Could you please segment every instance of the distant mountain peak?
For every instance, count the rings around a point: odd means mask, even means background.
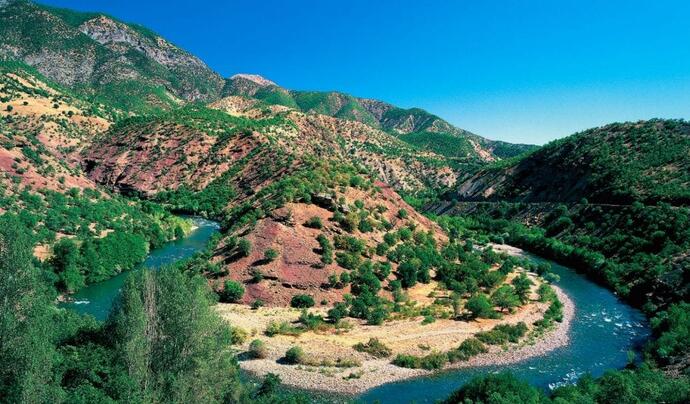
[[[234,74],[230,79],[232,80],[241,79],[250,81],[258,85],[263,87],[270,86],[276,86],[278,85],[274,82],[265,78],[262,76],[254,74]]]

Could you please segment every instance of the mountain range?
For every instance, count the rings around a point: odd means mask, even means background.
[[[682,120],[657,119],[610,124],[586,130],[539,147],[491,140],[455,126],[432,113],[334,91],[293,91],[257,74],[220,75],[194,55],[144,27],[101,14],[54,8],[23,0],[0,1],[0,234],[1,246],[18,244],[22,252],[0,248],[0,270],[21,276],[3,276],[0,288],[18,301],[3,300],[6,314],[18,308],[44,316],[18,315],[15,320],[53,324],[59,330],[49,343],[60,352],[41,356],[49,365],[38,365],[26,342],[48,341],[39,329],[32,338],[15,338],[19,350],[0,348],[0,388],[19,386],[12,372],[15,351],[22,351],[32,369],[57,370],[43,384],[30,381],[21,387],[54,384],[68,402],[126,401],[124,392],[138,392],[149,374],[128,380],[142,362],[130,358],[152,358],[145,346],[155,340],[162,353],[174,345],[182,351],[164,356],[173,369],[193,346],[205,351],[156,382],[175,391],[203,391],[223,402],[279,401],[271,377],[254,393],[245,393],[235,375],[237,359],[217,354],[247,337],[235,328],[225,331],[209,304],[218,300],[240,304],[250,318],[264,305],[266,310],[315,307],[321,311],[305,312],[293,323],[269,324],[264,332],[291,335],[324,327],[338,334],[346,316],[366,327],[382,326],[387,319],[421,321],[421,328],[439,319],[477,322],[488,344],[509,343],[483,322],[514,313],[494,310],[496,295],[519,313],[518,296],[512,272],[522,264],[541,284],[524,302],[544,305],[545,317],[530,324],[542,337],[563,310],[544,291],[555,277],[547,267],[493,253],[491,243],[516,246],[579,270],[650,316],[655,339],[647,346],[644,365],[607,376],[626,379],[626,392],[634,385],[657,386],[673,375],[679,386],[686,386],[690,359],[688,322],[690,287],[690,124]],[[150,250],[191,233],[192,225],[186,214],[216,220],[222,228],[204,250],[157,277],[164,285],[157,289],[151,277],[124,287],[127,301],[104,326],[54,308],[55,302],[93,283],[104,281],[141,264]],[[464,348],[478,354],[484,347],[480,341],[443,354],[419,343],[412,348],[425,356],[400,355],[385,366],[438,369]],[[555,394],[589,394],[607,383],[590,378]],[[162,312],[180,323],[168,334],[148,333],[167,321],[152,301],[167,302]],[[459,318],[458,310],[470,315],[470,300],[490,316],[481,320]],[[371,339],[363,349],[381,348],[380,341]],[[2,321],[0,327],[15,332],[14,322]],[[217,359],[219,372],[203,366]],[[342,381],[363,377],[354,371]],[[215,387],[227,383],[228,395]]]
[[[396,135],[414,146],[454,158],[487,161],[513,156],[535,148],[528,145],[515,145],[503,142],[491,141],[454,126],[436,116],[418,108],[402,109],[381,101],[364,99],[337,92],[308,92],[287,90],[260,76],[240,74],[225,80],[196,57],[140,25],[124,23],[106,15],[95,13],[83,13],[43,6],[24,0],[6,0],[0,9],[0,34],[3,38],[0,48],[0,57],[24,61],[53,81],[89,97],[92,101],[109,105],[131,113],[150,112],[169,109],[187,102],[212,102],[229,95],[241,95],[261,100],[269,104],[286,106],[304,112],[321,114],[360,122]]]

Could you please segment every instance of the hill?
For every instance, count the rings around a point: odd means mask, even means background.
[[[690,124],[684,121],[666,120],[652,120],[632,123],[616,123],[588,130],[551,143],[525,157],[502,163],[482,170],[459,186],[455,196],[458,200],[493,201],[501,200],[527,202],[576,202],[584,198],[592,202],[610,204],[627,204],[637,201],[652,204],[660,201],[684,205],[690,203]]]

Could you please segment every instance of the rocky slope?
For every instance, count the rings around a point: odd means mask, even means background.
[[[328,287],[330,277],[339,275],[345,270],[331,258],[326,264],[316,236],[323,235],[333,247],[340,248],[337,238],[349,235],[359,240],[362,256],[370,258],[386,232],[395,232],[407,227],[423,232],[431,230],[438,241],[446,239],[442,231],[404,202],[393,188],[380,180],[389,182],[399,189],[420,189],[430,185],[451,185],[456,177],[440,156],[415,150],[391,135],[358,122],[343,120],[324,115],[308,114],[285,107],[271,106],[241,97],[229,97],[212,104],[213,109],[188,107],[151,118],[132,118],[116,125],[95,140],[82,154],[84,169],[94,181],[126,193],[142,194],[177,209],[209,215],[221,219],[228,231],[215,252],[213,260],[221,267],[213,275],[218,283],[230,279],[243,282],[247,291],[243,301],[250,303],[258,298],[268,304],[286,305],[295,294],[306,293],[318,300],[338,301],[349,291],[348,287]],[[252,245],[251,252],[243,256],[238,254],[237,237],[242,237]],[[266,261],[264,255],[270,248],[278,253],[278,259]],[[322,224],[318,229],[304,224],[315,218]],[[401,209],[407,213],[399,218]]]
[[[645,121],[613,124],[588,130],[554,142],[523,158],[507,163],[484,169],[460,185],[453,196],[460,200],[491,201],[501,200],[531,202],[576,202],[584,198],[592,202],[608,204],[626,204],[636,201],[651,203],[662,201],[678,204],[690,204],[690,124],[684,121],[666,120]]]
[[[6,189],[47,189],[65,191],[71,188],[95,188],[95,183],[87,178],[80,169],[79,152],[96,134],[107,130],[111,123],[111,116],[108,111],[99,108],[66,92],[26,65],[0,62],[0,166],[3,172],[1,182]]]
[[[104,15],[92,13],[82,13],[38,5],[24,0],[7,0],[0,10],[0,57],[21,60],[32,66],[49,78],[61,84],[86,93],[97,99],[134,112],[159,107],[170,107],[182,101],[208,100],[217,98],[224,84],[221,78],[197,58],[143,27],[123,23]]]
[[[84,155],[84,166],[93,180],[123,190],[134,190],[147,194],[154,194],[160,190],[175,189],[184,184],[194,190],[201,190],[245,158],[248,165],[261,164],[251,168],[243,167],[249,178],[254,172],[267,170],[259,156],[271,156],[277,153],[289,155],[292,159],[310,156],[348,160],[360,164],[382,180],[402,190],[416,191],[431,187],[439,188],[453,186],[457,176],[442,157],[429,152],[417,151],[389,134],[357,122],[342,120],[323,115],[308,114],[282,107],[266,107],[256,102],[240,97],[229,97],[211,104],[212,109],[190,107],[153,118],[132,119],[121,123],[97,139]],[[244,177],[245,187],[259,185]]]
[[[497,159],[511,157],[533,149],[532,145],[521,145],[489,140],[454,126],[437,116],[418,108],[404,109],[381,101],[356,97],[340,92],[331,92],[297,91],[284,89],[271,81],[257,75],[236,75],[229,79],[224,91],[225,95],[238,95],[252,97],[270,104],[281,105],[300,110],[307,113],[315,113],[363,123],[397,135],[403,140],[415,146],[454,158],[473,159],[481,161],[493,161]]]

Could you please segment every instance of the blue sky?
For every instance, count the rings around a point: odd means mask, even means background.
[[[287,88],[313,90],[339,90],[360,96],[380,99],[405,107],[421,106],[459,126],[491,139],[540,144],[581,130],[615,121],[661,118],[690,118],[690,6],[690,1],[549,0],[397,1],[256,0],[220,1],[42,0],[44,4],[91,11],[103,11],[120,19],[145,25],[193,53],[226,77],[239,72],[260,74]]]

